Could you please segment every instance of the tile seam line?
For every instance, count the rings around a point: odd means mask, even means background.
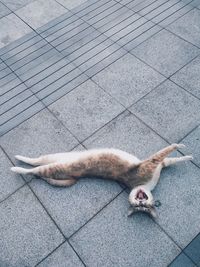
[[[171,142],[169,141],[158,133],[149,125],[138,116],[132,112],[132,111],[128,109],[129,112],[136,118],[141,122],[152,131],[163,140],[169,145],[171,145]],[[192,161],[190,161],[191,163],[192,164],[199,169],[200,169],[200,165],[199,167],[197,164]],[[182,155],[185,156],[185,155],[182,151],[178,149],[177,151]]]
[[[175,262],[180,255],[183,254],[188,258],[190,259],[190,260],[193,264],[193,266],[191,267],[199,267],[195,264],[197,263],[194,263],[192,259],[190,257],[189,258],[187,254],[184,254],[186,253],[182,250],[170,263],[170,264],[166,266],[169,267],[170,267],[173,262]]]
[[[97,215],[103,211],[101,210],[103,210],[108,206],[119,196],[126,190],[122,188],[120,188],[120,192],[119,192],[107,203],[100,209],[86,222],[76,230],[67,238],[70,244],[73,246],[70,241],[71,238],[75,235],[83,228],[91,221],[97,216],[99,216]]]
[[[30,39],[29,39],[10,50],[5,53],[2,55],[0,55],[1,59],[5,61],[5,62],[9,61],[9,60],[17,55],[18,55],[24,51],[39,44],[41,42],[42,44],[42,42],[45,44],[35,50],[30,52],[28,55],[30,55],[35,52],[39,50],[44,47],[48,44],[44,39],[39,36],[39,34],[38,34],[36,35]],[[23,49],[13,55],[9,56],[11,57],[4,58],[4,55],[9,53],[10,52],[14,50],[18,47],[26,43],[35,38],[36,39],[35,37],[40,37],[41,39],[38,40],[32,44],[29,45]],[[19,61],[25,57],[23,57],[14,62],[10,64],[11,63],[7,63],[11,66],[14,64],[15,64]],[[26,36],[27,35],[25,35],[21,37],[21,39]],[[3,47],[3,48],[7,48],[5,47],[7,46]],[[16,41],[20,39],[20,38],[18,39]],[[14,40],[13,44],[15,42]]]

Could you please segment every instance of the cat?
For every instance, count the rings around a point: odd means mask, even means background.
[[[176,163],[193,159],[192,156],[175,157],[171,158],[167,157],[170,153],[177,149],[185,147],[183,144],[172,144],[159,151],[148,158],[144,160],[140,160],[135,156],[121,150],[115,149],[93,149],[86,151],[61,153],[45,155],[37,158],[30,158],[17,155],[16,159],[36,167],[29,169],[18,167],[12,167],[11,171],[21,174],[31,174],[39,176],[51,185],[60,186],[70,186],[76,183],[80,178],[89,177],[94,177],[114,180],[123,183],[132,190],[129,195],[130,207],[128,213],[128,217],[137,211],[143,211],[155,218],[157,214],[155,209],[156,203],[151,192],[155,187],[159,180],[162,168]]]

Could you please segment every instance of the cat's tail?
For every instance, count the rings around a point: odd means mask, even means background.
[[[11,171],[12,171],[19,174],[33,174],[33,170],[32,169],[28,169],[20,167],[11,167]]]

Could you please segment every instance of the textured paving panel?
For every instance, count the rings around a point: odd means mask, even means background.
[[[148,95],[131,107],[130,110],[140,118],[158,133],[165,138],[170,142],[177,142],[181,139],[190,131],[196,126],[199,125],[200,115],[200,101],[170,81],[166,81],[158,87]]]
[[[134,217],[127,217],[128,203],[127,199],[128,197],[126,193],[124,193],[117,197],[110,205],[105,208],[83,228],[70,239],[70,241],[88,267],[89,266],[93,267],[100,266],[131,266],[135,267],[140,266],[156,266],[154,267],[166,266],[174,259],[179,252],[179,250],[176,246],[160,229],[148,216],[136,214]]]
[[[49,111],[43,110],[38,114],[34,116],[30,119],[0,138],[0,142],[1,146],[5,149],[7,153],[11,158],[13,162],[15,162],[14,155],[22,154],[23,155],[32,157],[36,157],[42,154],[61,152],[70,150],[78,144],[77,140],[63,126]],[[26,175],[26,179],[28,178]],[[19,162],[16,163],[19,164]]]
[[[196,9],[194,9],[181,18],[176,21],[166,28],[168,29],[184,39],[199,47],[200,47],[200,37],[199,39],[200,33],[200,10]]]
[[[145,158],[149,156],[160,149],[166,146],[166,143],[156,134],[135,117],[134,115],[127,111],[123,113],[84,142],[84,144],[88,149],[93,148],[112,147],[124,150],[135,155],[140,158]]]
[[[194,95],[200,99],[200,58],[199,56],[193,60],[169,79],[175,82]]]
[[[125,106],[127,107],[136,102],[141,98],[148,93],[165,79],[165,77],[161,75],[151,68],[139,60],[135,57],[129,54],[127,54],[93,77],[92,79],[105,90]]]
[[[52,111],[63,123],[70,131],[74,133],[77,138],[82,141],[87,137],[92,134],[105,124],[115,117],[124,110],[123,106],[122,106],[101,89],[92,81],[88,81],[83,84],[50,106],[50,108]]]
[[[132,50],[131,54],[132,53],[157,70],[161,73],[168,77],[169,76],[182,67],[190,61],[196,56],[200,53],[200,50],[194,46],[170,33],[165,30],[163,30],[152,37],[136,48]]]
[[[1,248],[0,253],[0,266],[33,266],[46,256],[61,243],[65,240],[50,218],[48,217],[46,212],[30,190],[26,187],[23,187],[0,205],[1,218],[0,222],[1,234],[0,244]]]
[[[182,253],[168,266],[171,267],[195,267],[195,264],[183,253]]]
[[[75,253],[67,242],[66,242],[57,249],[48,257],[37,266],[40,267],[50,267],[54,266],[65,267],[84,267],[84,266]]]
[[[198,267],[200,266],[200,252],[199,254],[200,250],[200,233],[199,235],[195,237],[193,241],[185,248],[184,252],[196,263]]]
[[[14,175],[10,170],[10,169],[12,166],[8,159],[2,150],[1,148],[0,151],[0,156],[1,160],[0,171],[0,201],[1,201],[16,190],[21,186],[25,183],[24,182],[20,176],[21,175]]]

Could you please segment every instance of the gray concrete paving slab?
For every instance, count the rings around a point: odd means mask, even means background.
[[[0,208],[1,218],[0,222],[1,232],[1,237],[0,241],[1,245],[0,256],[0,266],[34,266],[60,244],[64,241],[64,238],[53,222],[48,216],[46,212],[28,187],[25,186],[0,204]]]
[[[70,239],[71,244],[79,251],[79,254],[87,266],[160,266],[167,266],[179,252],[178,248],[149,217],[142,214],[137,214],[131,218],[127,217],[128,204],[127,199],[127,194],[125,193],[119,196],[105,208],[90,222]]]
[[[199,54],[200,50],[199,49],[170,33],[165,30],[161,31],[137,47],[130,52],[135,55],[167,77],[168,77],[178,70],[190,61]]]
[[[88,149],[97,147],[100,148],[111,147],[121,149],[128,152],[133,154],[140,158],[145,158],[149,156],[156,151],[166,146],[166,142],[134,116],[134,115],[127,111],[123,113],[115,119],[98,131],[84,142],[84,144]]]
[[[190,131],[199,124],[200,115],[200,101],[175,84],[169,81],[166,81],[141,100],[131,107],[130,110],[140,118],[148,125],[170,142],[177,142],[181,139]]]
[[[26,34],[32,31],[32,29],[19,18],[14,14],[12,13],[0,19],[0,48],[5,46],[21,37]]]
[[[139,60],[135,57],[129,54],[127,54],[121,58],[99,73],[92,78],[96,83],[110,94],[125,106],[127,107],[136,102],[141,98],[148,93],[154,88],[159,85],[163,80],[164,82],[165,77],[161,75],[157,72]]]
[[[200,32],[200,10],[196,9],[193,9],[185,15],[168,26],[167,29],[184,39],[197,46],[200,47],[200,42],[199,38]]]
[[[47,23],[51,20],[61,15],[66,12],[66,10],[63,6],[59,5],[56,1],[52,0],[45,1],[43,0],[36,0],[38,1],[34,1],[27,5],[17,10],[16,13],[23,20],[34,29],[38,28]]]
[[[64,124],[68,128],[74,133],[79,140],[83,140],[101,127],[125,109],[122,106],[107,94],[92,81],[87,81],[68,94],[62,98],[57,102],[53,103],[49,108]]]
[[[1,18],[11,13],[11,11],[8,7],[7,9],[7,6],[3,5],[5,4],[0,3],[0,18]]]
[[[23,179],[19,176],[21,175],[13,175],[13,174],[10,170],[11,167],[13,166],[1,148],[0,151],[0,156],[1,160],[0,171],[0,185],[1,183],[0,190],[0,202],[2,201],[11,194],[23,185],[24,183]]]
[[[196,128],[190,133],[182,140],[186,146],[187,147],[181,150],[184,154],[193,154],[194,158],[193,160],[200,168],[200,126],[199,126]]]
[[[50,267],[55,266],[64,267],[68,266],[69,267],[82,267],[84,266],[73,250],[67,242],[66,242],[58,248],[49,256],[37,266],[40,267]]]
[[[192,94],[199,98],[200,98],[200,74],[199,76],[200,68],[200,57],[197,57],[188,64],[183,68],[172,76],[170,79],[176,83],[181,86]]]
[[[98,179],[86,179],[86,178],[77,182],[77,184],[67,188],[55,188],[43,181],[36,179],[31,182],[31,187],[42,202],[43,204],[56,222],[66,237],[70,236],[81,227],[97,213],[101,209],[113,199],[118,194],[123,190],[117,183],[110,181],[105,181]]]
[[[18,9],[22,8],[24,6],[34,1],[35,0],[2,0],[1,2],[5,4],[10,10],[15,11]]]

